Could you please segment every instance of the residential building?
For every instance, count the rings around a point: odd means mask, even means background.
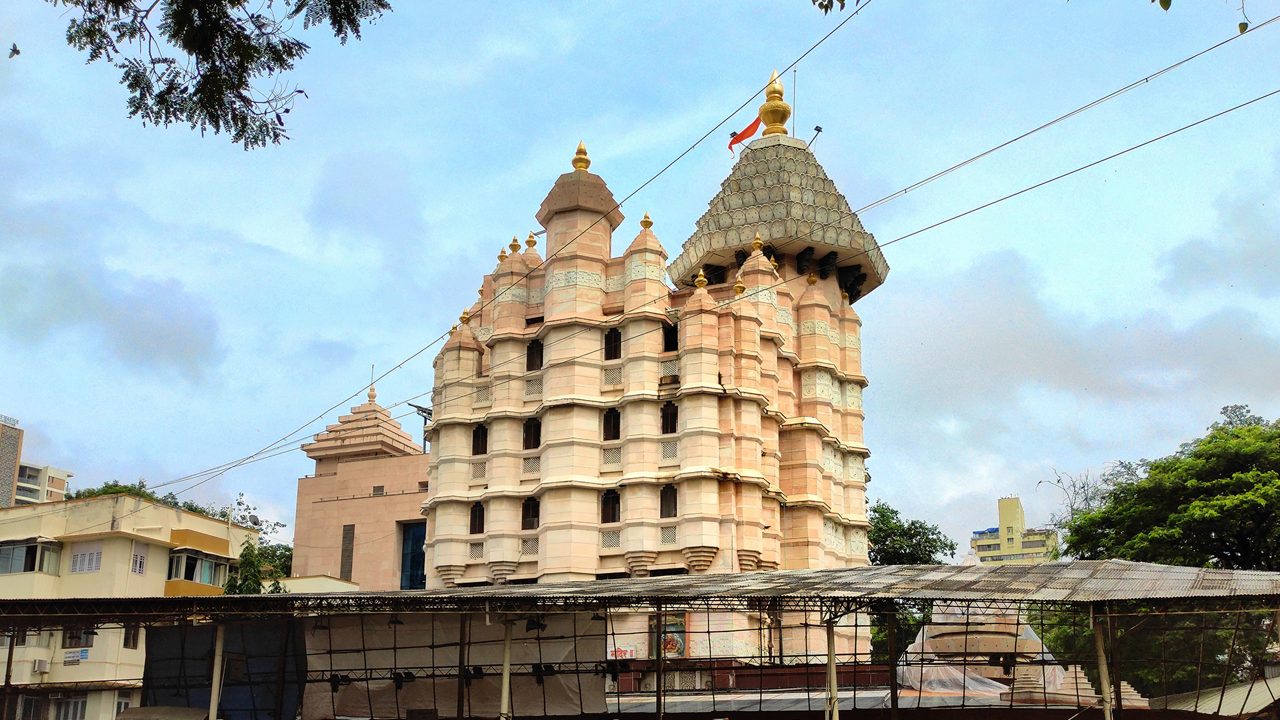
[[[19,420],[6,415],[0,415],[0,508],[13,506],[16,496],[16,488],[17,478],[21,461],[24,432],[19,425]]]
[[[350,582],[365,590],[424,589],[426,520],[419,511],[427,488],[428,456],[376,400],[376,391],[371,388],[365,404],[357,405],[302,449],[316,464],[314,474],[298,480],[292,574],[296,576],[327,576]]]
[[[64,500],[67,496],[69,479],[74,476],[71,472],[50,466],[42,466],[23,462],[22,453],[24,433],[17,419],[0,414],[0,508],[37,503]]]
[[[1052,559],[1057,556],[1058,538],[1056,531],[1048,528],[1027,528],[1024,510],[1019,497],[1012,496],[998,499],[998,526],[972,532],[971,548],[981,563],[988,564],[1035,564]]]
[[[14,487],[14,505],[24,505],[65,500],[68,493],[69,479],[74,476],[71,472],[50,466],[39,466],[20,463]]]
[[[243,542],[257,537],[257,530],[125,495],[113,495],[0,509],[0,598],[35,598],[184,596],[221,594],[229,572],[233,571]],[[84,626],[18,634],[1,640],[0,669],[12,656],[12,667],[6,669],[17,694],[16,717],[44,720],[110,720],[121,709],[138,704],[145,647],[145,628],[127,625]]]

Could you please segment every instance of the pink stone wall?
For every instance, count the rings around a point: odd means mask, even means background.
[[[329,575],[340,578],[341,544],[344,525],[355,524],[351,580],[359,584],[361,591],[400,590],[401,556],[401,524],[424,521],[419,507],[425,496],[429,456],[425,454],[340,462],[327,459],[317,463],[317,475],[299,478],[293,569],[293,576]],[[373,494],[374,486],[382,486],[384,494],[379,496]]]

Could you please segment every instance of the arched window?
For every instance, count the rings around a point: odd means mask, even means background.
[[[529,418],[524,421],[523,430],[523,449],[530,450],[539,448],[541,444],[541,424],[539,418]]]
[[[522,504],[522,530],[529,530],[538,529],[540,522],[540,501],[534,497],[527,497]]]
[[[605,333],[604,340],[604,360],[615,360],[622,358],[622,336],[621,331],[617,328],[612,328]]]
[[[488,453],[488,432],[486,424],[475,425],[472,434],[472,455],[481,455]]]
[[[482,534],[485,530],[485,509],[483,504],[479,502],[474,502],[470,509],[470,513],[469,530],[470,534]]]
[[[620,522],[621,509],[620,494],[615,490],[606,490],[601,497],[601,523],[604,524]]]
[[[678,325],[674,323],[663,325],[663,352],[673,352],[678,350],[679,338]]]
[[[661,434],[675,434],[678,430],[678,409],[674,402],[668,401],[661,406]]]
[[[543,343],[539,340],[535,339],[528,343],[526,351],[526,371],[536,371],[542,369],[543,365]]]
[[[673,518],[677,516],[678,512],[678,503],[676,487],[669,484],[662,487],[660,493],[660,518]]]
[[[603,441],[619,440],[621,424],[620,413],[616,408],[609,408],[603,412]]]

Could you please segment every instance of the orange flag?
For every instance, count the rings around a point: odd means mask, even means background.
[[[734,134],[729,142],[728,147],[732,155],[735,145],[743,142],[751,138],[759,131],[761,124],[761,118],[757,116],[757,118],[740,132]]]

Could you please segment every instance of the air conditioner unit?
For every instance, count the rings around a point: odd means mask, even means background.
[[[32,674],[41,673],[46,673],[50,672],[50,663],[49,659],[39,658],[33,660],[32,669]]]

